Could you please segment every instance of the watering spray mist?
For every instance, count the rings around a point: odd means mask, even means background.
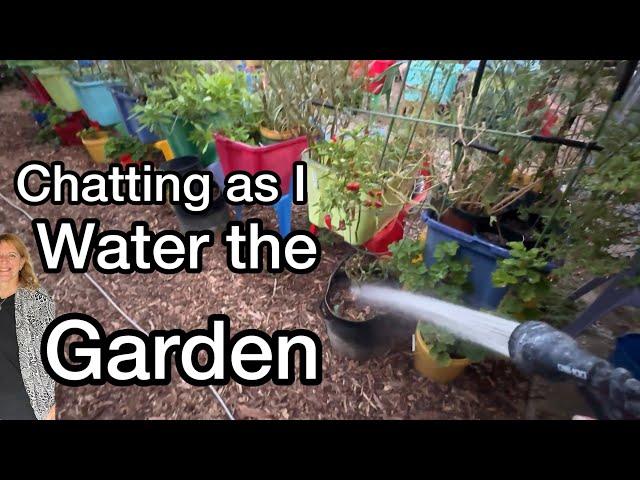
[[[514,330],[519,326],[517,322],[443,301],[437,299],[387,287],[371,285],[352,286],[354,296],[360,300],[372,305],[393,310],[404,314],[418,321],[422,320],[444,329],[461,338],[484,347],[498,354],[509,357],[509,339]]]

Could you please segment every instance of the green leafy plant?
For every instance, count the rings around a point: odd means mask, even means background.
[[[451,333],[445,330],[424,322],[420,322],[418,326],[418,332],[429,348],[429,355],[441,366],[448,366],[452,359],[466,358],[473,362],[483,361],[487,354],[486,350],[472,343],[459,339]]]
[[[536,248],[527,250],[521,242],[509,242],[510,257],[499,261],[498,266],[492,276],[493,284],[497,287],[509,287],[509,290],[498,307],[499,312],[519,320],[526,320],[540,318],[544,301],[552,288],[547,274],[544,270],[548,263],[544,256],[543,250]]]
[[[391,263],[403,288],[412,291],[429,293],[446,300],[457,302],[470,287],[468,276],[471,270],[471,266],[468,262],[455,258],[460,245],[454,241],[439,243],[434,252],[435,261],[429,268],[424,264],[423,257],[424,245],[420,240],[404,239],[393,244],[389,248],[392,253]]]
[[[105,153],[106,157],[114,160],[125,154],[130,154],[132,161],[139,161],[145,158],[149,152],[149,148],[147,145],[143,144],[136,138],[128,136],[110,136],[105,145]]]
[[[389,276],[388,262],[371,254],[363,252],[357,252],[345,262],[344,270],[346,274],[351,281],[355,283],[364,283],[368,281],[378,281],[387,280]]]
[[[106,132],[105,130],[100,129],[93,126],[84,129],[78,132],[76,135],[83,140],[96,140],[104,137]]]
[[[310,155],[312,159],[329,168],[332,181],[325,184],[318,201],[319,210],[328,213],[335,209],[344,213],[344,224],[337,229],[343,229],[359,220],[361,209],[378,210],[391,205],[395,206],[406,203],[410,195],[420,162],[414,152],[409,153],[405,162],[404,153],[405,144],[400,138],[387,146],[385,154],[386,162],[382,163],[381,158],[384,148],[384,138],[368,135],[363,130],[367,127],[362,126],[355,129],[346,131],[334,137],[331,141],[317,143],[310,148]]]
[[[157,133],[170,132],[178,119],[186,123],[190,130],[189,138],[204,154],[212,143],[212,132],[227,132],[243,139],[257,137],[258,118],[260,110],[259,99],[248,92],[244,73],[221,68],[213,74],[200,70],[195,73],[184,71],[167,80],[165,86],[148,89],[145,105],[136,105],[133,109],[133,113],[138,114],[140,123]]]

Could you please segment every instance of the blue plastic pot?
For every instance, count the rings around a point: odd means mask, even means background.
[[[39,126],[40,126],[44,125],[47,121],[47,117],[46,113],[33,111],[31,112],[32,116]]]
[[[111,93],[116,105],[122,121],[126,127],[130,135],[138,137],[143,144],[152,144],[160,140],[160,137],[154,134],[147,128],[142,126],[132,112],[133,107],[137,104],[137,98],[124,91],[121,87],[115,86],[110,88]]]
[[[618,338],[616,342],[616,346],[610,360],[617,369],[618,367],[627,369],[636,379],[640,379],[640,333],[630,333]]]
[[[507,288],[497,288],[493,286],[491,277],[497,266],[498,260],[510,257],[508,250],[490,243],[476,236],[472,236],[443,224],[432,218],[425,212],[422,217],[428,227],[427,238],[425,248],[424,261],[427,266],[431,266],[436,261],[434,254],[437,245],[443,242],[456,241],[460,246],[457,254],[459,258],[469,260],[472,266],[469,279],[473,290],[464,296],[464,301],[474,308],[481,308],[496,309],[507,292]]]
[[[90,119],[97,122],[103,126],[111,126],[121,122],[121,117],[113,97],[108,87],[118,84],[101,80],[94,80],[84,81],[72,80],[72,85],[81,104],[82,108]]]

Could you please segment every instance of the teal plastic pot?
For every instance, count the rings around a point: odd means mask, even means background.
[[[201,164],[206,167],[218,161],[218,157],[215,144],[212,140],[204,154],[188,137],[194,128],[179,118],[173,125],[173,129],[171,126],[164,128],[166,138],[173,152],[176,157],[189,156],[197,156],[200,160]]]
[[[116,86],[122,84],[118,82],[110,82],[102,80],[72,80],[71,83],[83,109],[91,120],[98,122],[101,126],[111,126],[123,122],[115,101],[108,87]]]
[[[163,128],[166,138],[175,156],[175,157],[192,156],[200,156],[197,148],[188,138],[191,131],[191,126],[179,119],[170,126]]]

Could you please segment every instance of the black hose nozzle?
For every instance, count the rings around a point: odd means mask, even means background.
[[[569,378],[588,387],[597,393],[607,406],[607,410],[612,418],[640,418],[640,382],[626,370],[621,368],[614,369],[610,363],[582,349],[572,337],[542,322],[531,321],[519,325],[511,334],[508,345],[510,358],[522,372],[529,375],[536,374],[550,380],[560,380]]]

